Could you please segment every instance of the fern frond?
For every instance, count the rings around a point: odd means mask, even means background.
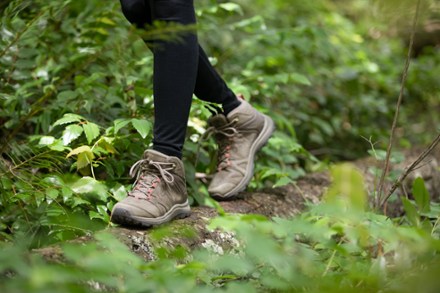
[[[34,146],[27,144],[19,144],[15,142],[8,143],[8,152],[3,154],[2,160],[0,160],[0,176],[6,176],[10,178],[19,177],[27,178],[32,177],[39,173],[59,173],[62,171],[62,167],[65,163],[65,158],[64,154],[47,149],[42,149],[38,146]]]

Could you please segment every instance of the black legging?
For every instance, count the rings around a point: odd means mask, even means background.
[[[154,55],[154,72],[153,85],[155,114],[153,148],[167,155],[181,157],[192,98],[193,93],[202,100],[215,103],[222,104],[223,109],[226,113],[237,107],[240,103],[234,94],[211,65],[205,53],[198,43],[196,33],[184,33],[178,41],[157,41],[147,42]],[[139,28],[143,28],[157,20],[176,23],[184,25],[195,24],[196,20],[193,0],[120,0],[123,13],[128,20]]]

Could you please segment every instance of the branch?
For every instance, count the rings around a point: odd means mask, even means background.
[[[404,172],[403,173],[395,182],[388,193],[384,200],[380,203],[380,208],[382,208],[387,201],[398,187],[401,186],[402,183],[409,174],[416,169],[419,164],[431,153],[440,142],[440,133],[431,143],[419,156],[412,164],[406,167]]]
[[[400,107],[403,99],[404,90],[410,64],[413,47],[416,28],[418,22],[421,0],[417,1],[416,11],[413,22],[410,41],[407,57],[405,62],[404,71],[402,77],[400,91],[397,103],[396,109],[390,135],[389,144],[388,144],[386,157],[379,183],[378,192],[376,202],[376,207],[379,207],[381,202],[385,179],[389,169],[390,160],[392,149],[394,142],[394,138],[398,119],[400,111]]]

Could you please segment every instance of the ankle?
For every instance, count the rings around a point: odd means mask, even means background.
[[[225,116],[226,116],[235,109],[239,106],[241,105],[241,100],[243,99],[241,95],[237,96],[233,95],[233,96],[225,101],[222,105]]]
[[[179,158],[181,161],[182,157],[182,152],[170,147],[159,145],[153,145],[153,150],[157,151],[167,156],[170,156]]]

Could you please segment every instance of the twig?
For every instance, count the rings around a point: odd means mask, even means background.
[[[431,153],[440,142],[440,133],[432,142],[419,156],[412,164],[406,167],[404,172],[402,174],[396,181],[393,185],[385,198],[381,203],[379,207],[383,207],[384,205],[394,192],[402,183],[409,174],[416,169],[419,164]]]
[[[15,35],[14,39],[11,40],[3,49],[0,53],[0,57],[3,57],[13,45],[17,43],[21,38],[32,26],[44,13],[46,11],[40,11],[36,16],[27,23],[24,28]]]
[[[405,62],[404,71],[402,77],[400,91],[397,103],[396,110],[393,121],[390,136],[386,157],[379,183],[379,186],[376,201],[376,207],[380,207],[385,180],[385,178],[389,169],[390,160],[392,148],[394,141],[394,137],[397,125],[397,121],[399,116],[401,103],[402,103],[405,85],[411,60],[411,57],[413,49],[414,39],[419,16],[420,6],[421,0],[417,1],[416,11],[413,22],[411,34],[409,47],[407,57]]]

